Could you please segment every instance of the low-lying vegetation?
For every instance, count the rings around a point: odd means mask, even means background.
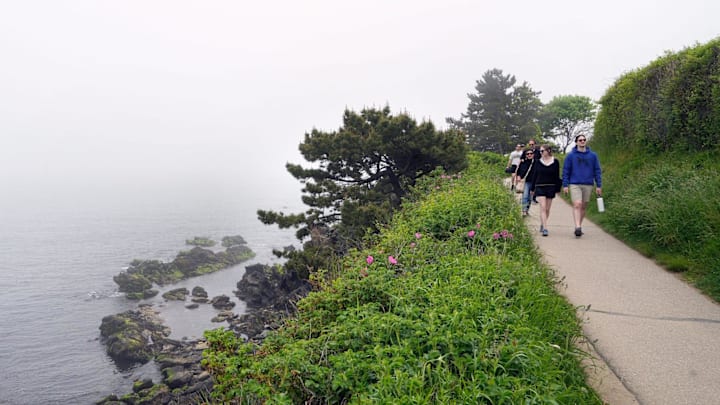
[[[369,240],[365,250],[350,252],[329,277],[314,276],[321,287],[298,303],[298,313],[280,329],[269,335],[261,346],[245,343],[231,332],[218,329],[206,332],[210,347],[204,354],[203,364],[214,377],[213,399],[221,402],[256,403],[562,403],[601,404],[599,397],[586,384],[580,360],[584,355],[575,345],[581,334],[574,308],[556,293],[553,273],[543,264],[520,217],[515,200],[501,184],[495,159],[471,154],[471,168],[461,175],[433,177],[423,180],[390,225]]]

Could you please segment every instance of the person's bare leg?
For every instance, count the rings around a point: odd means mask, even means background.
[[[581,199],[580,201],[573,201],[573,217],[575,225],[575,228],[581,228],[582,221],[584,217],[584,211],[585,213],[584,204]]]
[[[543,196],[542,196],[537,197],[537,198],[540,205],[540,213],[541,229],[545,229],[546,228],[547,218],[547,209],[546,211],[547,198]]]
[[[545,199],[545,226],[547,229],[547,225],[549,218],[550,212],[553,200],[554,199],[546,198]]]

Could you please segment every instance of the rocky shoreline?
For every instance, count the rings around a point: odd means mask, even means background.
[[[110,356],[121,366],[155,361],[162,372],[162,381],[142,380],[135,381],[132,392],[121,396],[109,395],[96,404],[178,404],[195,404],[209,401],[212,388],[212,378],[201,366],[202,352],[207,346],[205,340],[180,341],[169,338],[170,332],[151,305],[141,304],[137,309],[103,318],[100,328],[102,339]],[[295,311],[294,302],[308,294],[312,287],[308,281],[300,278],[294,270],[283,272],[277,267],[256,264],[247,267],[244,276],[237,284],[236,296],[247,303],[247,312],[241,315],[232,312],[232,303],[227,296],[218,296],[209,300],[201,287],[193,288],[192,293],[183,288],[170,291],[172,299],[184,299],[191,293],[191,305],[211,304],[219,311],[213,322],[227,322],[227,328],[246,340],[261,343],[268,332],[280,326],[282,319]]]

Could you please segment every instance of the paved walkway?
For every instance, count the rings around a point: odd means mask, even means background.
[[[549,237],[542,237],[539,231],[539,204],[532,204],[526,221],[547,261],[562,280],[561,292],[578,308],[578,314],[583,320],[584,333],[600,360],[594,363],[599,367],[591,368],[590,378],[605,401],[612,405],[637,404],[645,405],[680,404],[705,405],[720,404],[720,306],[704,296],[677,277],[614,238],[586,219],[583,224],[584,236],[575,238],[571,206],[561,199],[555,198],[548,223]],[[606,210],[613,209],[606,202]]]

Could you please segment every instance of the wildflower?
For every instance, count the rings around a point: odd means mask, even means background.
[[[467,234],[467,235],[469,238],[473,238],[475,236],[475,232],[474,230],[470,230]]]
[[[371,265],[374,261],[374,257],[370,255],[368,255],[366,259],[366,263],[369,265]]]
[[[411,242],[409,246],[412,248],[415,248],[416,247],[416,243],[415,242]]]
[[[420,232],[416,232],[415,234],[415,238],[417,239],[421,239],[422,238],[422,234]]]
[[[481,224],[479,223],[477,223],[476,226],[477,229],[480,229],[481,228]]]
[[[494,233],[493,234],[493,238],[494,240],[498,240],[500,238],[500,234],[496,232]]]
[[[389,258],[388,259],[389,263],[393,265],[397,265],[398,263],[397,259],[395,257],[391,255],[387,257]]]
[[[514,237],[512,233],[511,233],[509,234],[508,234],[507,238],[509,239],[513,239]]]
[[[509,234],[509,233],[507,229],[506,229],[501,232],[501,236],[504,238],[507,238]]]

